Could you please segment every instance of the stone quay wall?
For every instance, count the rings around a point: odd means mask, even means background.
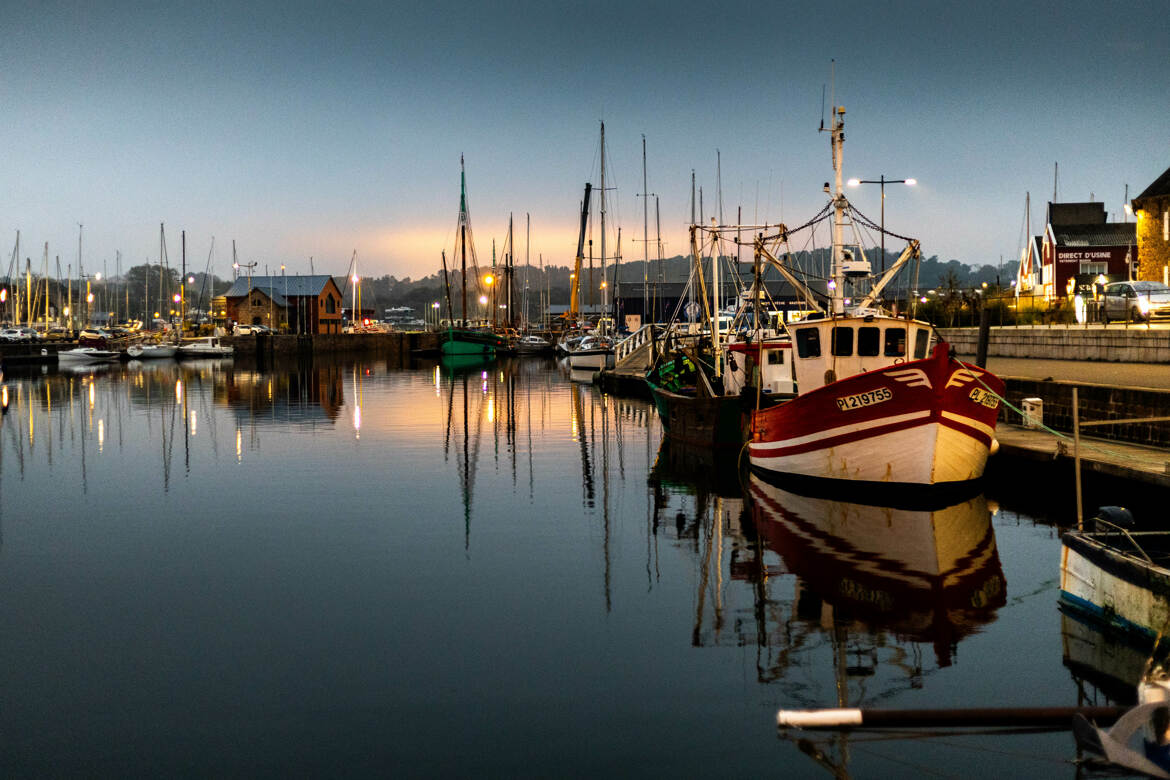
[[[287,356],[340,354],[378,356],[404,361],[415,351],[439,350],[438,335],[434,333],[416,332],[395,332],[391,333],[336,334],[260,334],[225,337],[223,342],[232,344],[238,356],[262,359]]]
[[[1170,390],[1127,388],[1067,381],[1006,378],[1005,398],[1018,409],[1022,409],[1024,398],[1041,398],[1043,406],[1042,413],[1044,426],[1070,434],[1073,429],[1072,406],[1072,387],[1078,388],[1079,418],[1081,423],[1107,419],[1118,420],[1170,416]],[[1170,421],[1082,427],[1081,436],[1129,442],[1170,449]],[[1018,425],[1023,423],[1021,413],[1001,405],[1000,421]]]
[[[1097,326],[1087,328],[1075,326],[1063,327],[1046,326],[992,327],[989,334],[988,357],[1081,360],[1088,361],[1146,363],[1170,363],[1170,329],[1148,328],[1143,325],[1114,325],[1105,328]],[[974,357],[977,351],[978,328],[939,329],[939,334],[954,347],[957,354],[964,357]]]

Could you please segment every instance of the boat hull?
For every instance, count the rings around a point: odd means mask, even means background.
[[[940,345],[931,357],[852,376],[801,395],[785,403],[752,413],[750,459],[753,470],[774,479],[786,478],[815,483],[865,483],[875,488],[939,486],[930,500],[939,500],[941,491],[962,494],[965,485],[981,479],[991,449],[1003,382],[991,373],[964,365],[949,357],[946,345]]]
[[[498,349],[504,346],[503,340],[494,334],[471,331],[449,330],[443,334],[443,341],[440,348],[443,355],[471,355],[490,356],[495,354]]]
[[[612,368],[614,364],[614,354],[612,350],[600,351],[587,350],[583,351],[578,350],[569,355],[570,367],[575,370],[591,370],[596,371],[606,368]]]
[[[1170,625],[1170,570],[1128,554],[1088,535],[1073,531],[1062,536],[1060,600],[1062,607],[1074,614],[1088,619],[1110,631],[1145,641],[1154,639]],[[1115,535],[1119,544],[1124,543],[1119,535]]]
[[[647,384],[651,393],[665,433],[673,440],[700,447],[741,448],[745,440],[745,407],[740,395],[708,397],[672,392],[647,380]]]
[[[59,365],[82,365],[95,363],[114,362],[120,359],[120,353],[111,351],[87,347],[82,347],[57,353],[57,360]]]
[[[127,353],[131,358],[142,360],[143,359],[153,359],[174,358],[179,348],[173,345],[135,345],[128,348]]]

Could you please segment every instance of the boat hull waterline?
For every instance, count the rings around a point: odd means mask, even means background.
[[[748,446],[752,469],[764,476],[867,483],[895,487],[922,486],[960,487],[981,478],[994,442],[994,431],[1004,382],[989,372],[965,365],[949,356],[946,344],[940,344],[930,357],[848,377],[752,415],[752,440]]]

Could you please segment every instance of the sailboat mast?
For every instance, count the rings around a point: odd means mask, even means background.
[[[642,136],[643,188],[644,222],[643,240],[644,248],[644,275],[643,320],[653,322],[649,315],[648,270],[648,206],[646,150],[646,141],[644,133]]]
[[[600,181],[601,193],[599,210],[601,235],[600,244],[603,285],[603,317],[608,316],[608,298],[606,282],[606,227],[605,223],[606,205],[605,160],[605,143],[604,124],[602,120],[600,128]],[[604,325],[600,332],[607,333]]]
[[[461,254],[462,314],[461,327],[467,327],[467,301],[466,278],[466,193],[464,160],[461,154],[461,187],[460,210],[460,234]]]

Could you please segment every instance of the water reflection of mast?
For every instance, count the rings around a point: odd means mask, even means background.
[[[482,433],[483,412],[482,405],[482,395],[487,393],[487,372],[482,373],[481,396],[481,406],[476,415],[477,426],[473,445],[471,440],[470,417],[469,377],[467,372],[461,372],[462,384],[463,443],[461,456],[456,459],[457,472],[460,483],[464,513],[465,537],[465,551],[469,549],[471,510],[475,473]],[[455,382],[455,373],[452,369],[448,410],[448,420],[447,441],[444,448],[444,456],[448,455],[454,408]]]
[[[585,429],[584,411],[582,395],[585,389],[581,386],[574,383],[571,387],[573,406],[573,411],[576,433],[581,453],[584,495],[587,508],[592,508],[594,504],[594,481],[590,459],[588,441]]]

